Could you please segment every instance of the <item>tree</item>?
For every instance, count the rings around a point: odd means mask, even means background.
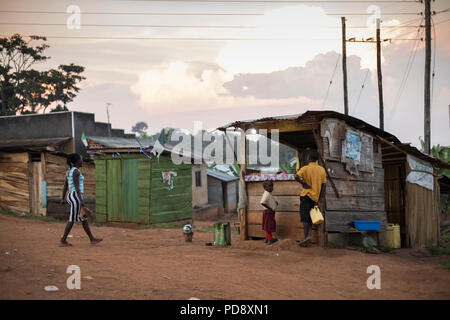
[[[9,115],[31,113],[46,112],[48,108],[60,102],[59,109],[67,110],[67,104],[73,100],[79,91],[78,83],[86,78],[81,75],[85,68],[72,63],[68,65],[59,65],[57,69],[39,71],[32,68],[35,64],[47,61],[50,57],[44,55],[44,51],[50,47],[45,42],[47,38],[38,36],[30,36],[28,41],[24,40],[21,35],[15,34],[8,38],[0,38],[0,96],[1,102],[0,111],[0,115]]]
[[[145,122],[138,122],[133,126],[131,132],[139,134],[140,138],[147,138],[146,130],[148,129],[148,124]]]
[[[450,164],[450,147],[442,146],[438,145],[433,146],[430,151],[431,156],[449,164]],[[450,170],[448,169],[443,168],[439,168],[438,173],[440,175],[444,175],[450,178]],[[421,152],[424,152],[424,141],[421,136],[419,138],[421,145]]]

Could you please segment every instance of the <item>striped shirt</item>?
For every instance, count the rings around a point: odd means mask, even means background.
[[[75,186],[73,180],[73,174],[75,170],[75,169],[79,171],[80,174],[79,179],[79,187],[80,193],[84,193],[84,177],[79,169],[75,167],[71,167],[71,168],[67,170],[66,175],[68,182],[69,192],[76,191]]]

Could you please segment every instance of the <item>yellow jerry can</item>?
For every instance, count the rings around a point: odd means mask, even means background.
[[[319,206],[316,206],[310,210],[310,215],[312,222],[313,225],[319,225],[324,222],[324,220],[323,216],[318,207]]]
[[[400,230],[400,226],[397,224],[387,224],[386,237],[387,247],[390,248],[401,248]]]

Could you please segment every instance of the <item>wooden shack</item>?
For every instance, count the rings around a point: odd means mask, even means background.
[[[63,208],[59,204],[64,184],[67,167],[65,154],[60,152],[52,151],[57,146],[67,143],[68,138],[58,139],[25,139],[14,141],[0,141],[0,206],[18,213],[36,215],[64,216],[68,214],[67,208]],[[93,202],[95,195],[94,163],[85,161],[82,171],[85,178],[85,199],[87,203]]]
[[[388,221],[400,225],[402,247],[421,247],[437,245],[440,239],[440,190],[439,177],[437,173],[437,168],[450,168],[449,164],[428,156],[408,144],[394,143],[382,139],[383,165],[385,172],[385,203]]]
[[[89,145],[89,152],[94,155],[95,163],[96,197],[96,222],[131,222],[143,224],[150,224],[192,219],[192,164],[181,164],[177,165],[172,162],[170,152],[165,151],[158,157],[153,155],[148,147],[144,150],[135,146],[136,140],[124,139],[88,137]]]
[[[302,165],[306,164],[303,159],[309,149],[317,149],[321,157],[320,164],[325,167],[327,174],[326,192],[320,207],[324,210],[325,223],[313,231],[313,241],[325,245],[329,233],[342,233],[348,231],[354,220],[381,220],[380,235],[381,242],[384,242],[387,223],[397,221],[389,221],[385,204],[385,168],[387,164],[384,160],[383,154],[387,152],[386,146],[401,144],[396,137],[359,119],[333,111],[308,111],[302,114],[264,118],[256,120],[238,121],[219,128],[219,130],[237,130],[244,133],[249,129],[255,130],[266,129],[270,138],[273,129],[279,131],[279,142],[297,150]],[[277,236],[281,239],[286,238],[303,240],[303,226],[300,221],[299,212],[301,187],[294,179],[294,175],[276,175],[246,174],[246,164],[241,164],[239,215],[241,227],[241,239],[264,237],[261,228],[263,207],[258,203],[262,193],[262,181],[269,179],[274,180],[274,189],[273,193],[278,200],[280,206],[277,216]],[[423,242],[408,241],[405,246],[415,246],[419,243],[434,243],[436,239],[435,230],[438,226],[433,209],[437,204],[435,193],[430,194],[425,205],[433,208],[431,213],[426,209],[420,218],[413,218],[413,212],[424,209],[423,205],[417,202],[415,186],[407,186],[403,216],[414,221],[414,229],[410,223],[407,232],[410,238],[423,238]],[[245,146],[245,134],[241,134],[241,155],[246,161]],[[422,219],[427,221],[417,224],[418,219]]]

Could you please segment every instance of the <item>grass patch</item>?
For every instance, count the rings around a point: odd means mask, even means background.
[[[446,234],[441,237],[442,242],[447,243],[445,242],[450,242],[450,234]]]
[[[10,210],[5,208],[0,207],[0,214],[26,219],[43,221],[45,222],[49,222],[66,223],[66,221],[64,220],[55,219],[55,218],[47,216],[38,216],[27,214],[23,215]]]
[[[331,240],[327,242],[327,247],[329,248],[344,249],[346,247],[344,242],[339,240]]]
[[[444,268],[444,269],[449,270],[450,270],[450,260],[445,260],[441,263]]]
[[[441,245],[439,246],[431,246],[427,247],[427,248],[433,256],[434,255],[450,255],[450,235],[443,235],[441,238]]]
[[[450,244],[446,244],[445,246],[433,246],[427,247],[427,248],[433,256],[434,255],[450,255]]]
[[[377,248],[379,249],[379,250],[384,253],[393,253],[395,249],[394,248],[384,247],[386,246],[381,246]]]

